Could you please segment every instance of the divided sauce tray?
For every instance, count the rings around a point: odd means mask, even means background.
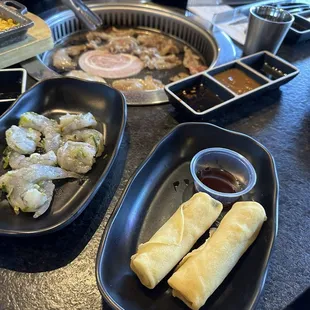
[[[269,90],[275,89],[288,82],[294,78],[300,72],[297,68],[279,57],[267,51],[264,51],[236,60],[212,69],[207,70],[178,81],[169,84],[165,86],[165,90],[171,102],[176,108],[186,112],[194,117],[203,119],[208,113],[218,110],[228,105],[242,101],[252,99]],[[195,109],[187,102],[181,99],[178,94],[181,91],[197,84],[202,84],[220,97],[222,102],[213,106],[200,111]],[[240,70],[253,80],[260,84],[260,86],[243,94],[239,94],[235,93],[213,77],[217,74],[233,68],[236,68]],[[269,76],[262,73],[257,68],[264,65],[265,63],[281,72],[282,76],[269,75]]]

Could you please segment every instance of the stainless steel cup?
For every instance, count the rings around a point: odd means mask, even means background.
[[[253,54],[259,51],[266,50],[276,54],[294,20],[294,16],[290,14],[290,13],[279,8],[268,6],[261,6],[257,7],[252,7],[250,11],[248,28],[243,54],[248,55]]]

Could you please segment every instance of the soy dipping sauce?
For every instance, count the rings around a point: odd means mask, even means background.
[[[11,72],[7,72],[7,76],[5,80],[0,84],[0,99],[15,99],[21,94],[22,82],[22,78],[16,78],[16,73],[12,71]]]
[[[15,99],[21,94],[20,90],[19,92],[15,91],[17,92],[0,92],[0,98],[1,100],[6,99]]]
[[[287,74],[282,71],[276,67],[271,65],[267,62],[263,62],[262,64],[258,62],[258,63],[252,65],[253,68],[268,78],[272,80],[276,80],[277,79],[287,75]]]
[[[220,168],[216,168],[206,167],[206,168],[197,172],[197,176],[202,183],[208,187],[219,192],[226,193],[234,193],[238,192],[242,190],[242,185],[240,181],[232,174],[229,172],[225,170]]]
[[[197,112],[201,112],[213,107],[225,101],[221,99],[219,95],[212,91],[212,90],[202,83],[200,83],[184,89],[176,93],[177,96],[186,103]]]

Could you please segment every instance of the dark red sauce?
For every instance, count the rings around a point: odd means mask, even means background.
[[[202,183],[208,187],[219,192],[226,193],[233,193],[237,192],[241,190],[241,184],[236,178],[234,175],[227,171],[219,168],[214,168],[208,167],[204,169],[197,172],[197,176]]]

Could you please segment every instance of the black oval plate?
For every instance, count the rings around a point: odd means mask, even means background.
[[[57,78],[40,82],[23,94],[0,119],[0,151],[1,155],[6,146],[5,137],[5,131],[13,124],[17,125],[21,114],[28,111],[33,111],[55,119],[68,112],[79,113],[91,112],[104,127],[105,150],[103,156],[98,158],[92,169],[86,176],[86,180],[63,180],[57,182],[55,194],[49,210],[39,218],[34,219],[32,213],[20,213],[17,217],[9,207],[0,207],[0,235],[9,235],[22,236],[39,235],[60,229],[72,222],[86,207],[103,182],[109,171],[119,149],[124,131],[126,120],[126,103],[123,95],[115,89],[100,83],[84,81],[72,78]],[[6,172],[1,165],[0,171],[1,175]]]
[[[190,173],[189,166],[192,157],[202,149],[212,147],[224,147],[237,151],[246,157],[253,165],[257,173],[257,183],[253,190],[244,199],[252,199],[261,203],[265,208],[268,218],[254,244],[245,254],[222,284],[209,299],[203,309],[213,310],[218,309],[253,309],[263,287],[267,271],[267,267],[277,230],[278,204],[278,182],[275,164],[273,158],[264,146],[246,135],[226,130],[210,124],[202,123],[185,123],[178,126],[171,132],[157,145],[132,178],[109,222],[102,239],[97,258],[96,274],[99,288],[106,301],[115,309],[137,310],[152,309],[168,310],[188,308],[178,299],[172,297],[166,277],[153,291],[143,287],[129,266],[130,258],[136,251],[139,244],[148,240],[161,225],[172,215],[182,202],[190,198],[193,193],[193,180]],[[197,242],[196,247],[205,239],[206,235]]]

